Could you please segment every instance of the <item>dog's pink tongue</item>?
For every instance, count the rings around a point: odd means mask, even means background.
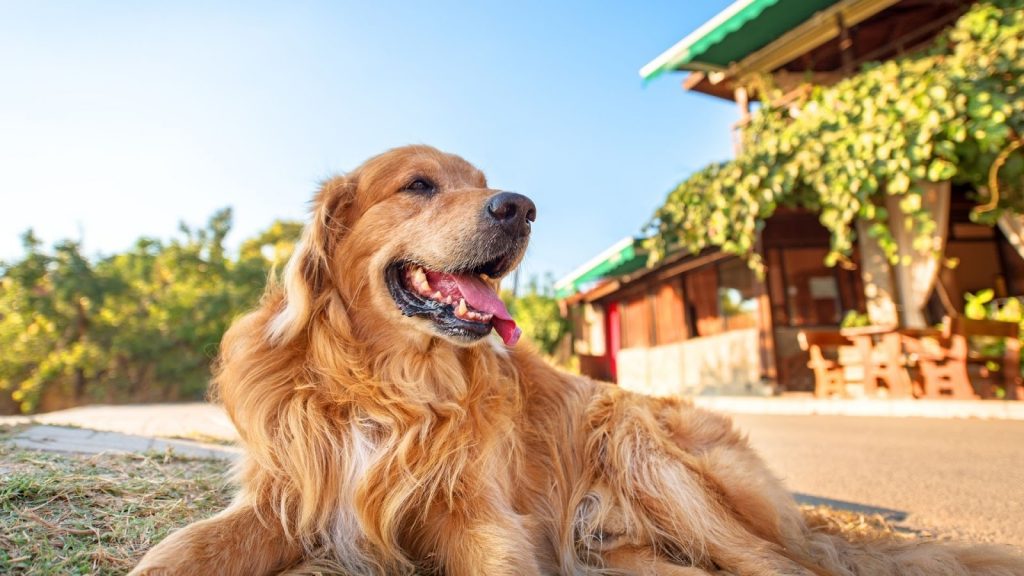
[[[515,346],[521,335],[521,330],[512,318],[504,304],[493,290],[478,277],[465,275],[453,275],[460,291],[468,304],[476,310],[492,314],[492,325],[507,346]]]

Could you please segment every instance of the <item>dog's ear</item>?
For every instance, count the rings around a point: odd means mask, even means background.
[[[338,176],[323,183],[313,202],[312,218],[303,230],[302,236],[283,271],[283,284],[284,298],[283,307],[268,325],[268,336],[271,343],[277,345],[291,342],[307,325],[318,299],[332,281],[330,263],[336,243],[347,231],[346,214],[354,199],[357,186],[354,176]]]

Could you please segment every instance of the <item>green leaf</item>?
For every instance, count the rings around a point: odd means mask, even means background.
[[[907,174],[901,172],[893,175],[892,176],[888,186],[888,193],[891,195],[900,195],[906,193],[909,188],[911,180]]]
[[[955,165],[951,162],[941,158],[937,158],[932,161],[927,170],[927,177],[929,181],[938,182],[952,179],[956,175],[957,169]]]

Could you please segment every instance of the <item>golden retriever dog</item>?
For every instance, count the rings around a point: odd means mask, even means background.
[[[214,391],[238,428],[247,454],[238,469],[239,492],[230,508],[173,533],[147,553],[132,574],[239,575],[328,572],[348,575],[435,574],[451,576],[639,574],[643,575],[1022,575],[1024,562],[1008,551],[888,538],[848,537],[803,517],[790,495],[726,417],[697,408],[683,399],[652,398],[556,370],[525,342],[515,346],[520,331],[497,295],[500,279],[516,267],[525,252],[535,215],[535,205],[524,195],[491,189],[482,173],[463,159],[424,145],[386,151],[348,174],[326,182],[315,198],[312,217],[279,285],[272,281],[258,308],[235,322],[222,341]]]

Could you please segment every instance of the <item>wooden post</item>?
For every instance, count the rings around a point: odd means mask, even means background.
[[[841,58],[841,68],[844,76],[851,74],[853,70],[853,64],[854,60],[852,52],[852,40],[849,34],[849,30],[846,26],[841,12],[837,12],[836,15],[837,24],[839,28],[839,46]]]
[[[761,377],[762,381],[768,380],[774,382],[776,387],[780,388],[782,384],[778,381],[772,313],[768,284],[767,269],[764,278],[756,280],[756,296],[758,304],[757,324],[760,359]],[[755,247],[755,251],[761,258],[763,263],[767,266],[767,252],[764,247],[762,231],[758,231]]]
[[[740,119],[736,126],[738,127],[734,136],[734,153],[738,156],[742,151],[742,132],[750,119],[750,107],[748,90],[741,86],[734,89],[734,98],[740,111]]]

